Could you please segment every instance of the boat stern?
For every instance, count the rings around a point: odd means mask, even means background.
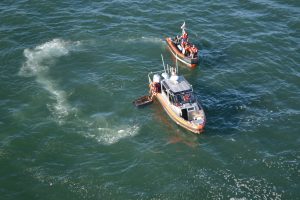
[[[205,115],[203,110],[199,110],[201,111],[199,112],[193,116],[193,120],[190,122],[194,125],[193,126],[197,133],[199,133],[203,132],[205,126],[206,120]]]

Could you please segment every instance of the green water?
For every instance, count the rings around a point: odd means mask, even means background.
[[[300,58],[300,2],[291,0],[217,1],[108,1],[44,1],[22,0],[16,2],[0,1],[0,82],[0,199],[299,199],[300,147],[299,131],[300,127],[300,72],[299,68]],[[199,47],[200,65],[194,70],[179,65],[179,71],[192,85],[205,110],[207,121],[205,132],[200,135],[193,134],[176,125],[166,114],[157,102],[142,109],[135,108],[131,103],[134,99],[148,92],[148,72],[162,69],[160,54],[164,55],[166,64],[175,64],[163,38],[179,34],[183,20],[187,24],[190,40]]]

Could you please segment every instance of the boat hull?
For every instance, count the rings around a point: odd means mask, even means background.
[[[195,68],[197,65],[199,61],[198,56],[196,58],[192,58],[188,57],[183,54],[182,53],[176,46],[173,42],[171,38],[167,37],[166,40],[168,47],[173,56],[179,60],[179,61],[192,68]]]
[[[156,96],[157,100],[159,101],[161,105],[172,120],[182,127],[194,133],[199,134],[204,131],[205,122],[201,125],[195,125],[190,122],[186,120],[185,120],[177,115],[168,105],[161,93],[157,93]]]
[[[133,100],[133,104],[137,107],[142,107],[147,105],[153,102],[151,97],[148,95],[144,95],[146,96],[143,96],[139,98],[134,101]]]

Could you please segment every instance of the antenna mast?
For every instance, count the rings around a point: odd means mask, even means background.
[[[177,53],[176,56],[176,74],[178,74],[178,66]]]
[[[166,68],[164,62],[163,55],[161,54],[162,61],[164,69],[165,73],[166,72]]]

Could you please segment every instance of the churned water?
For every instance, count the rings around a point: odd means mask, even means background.
[[[101,1],[37,1],[31,0],[9,1],[0,1],[0,112],[0,199],[300,199],[300,167],[300,89],[300,2],[295,0],[209,1],[129,1],[123,0]],[[157,102],[142,109],[135,108],[131,103],[134,99],[148,92],[148,72],[162,69],[160,54],[164,55],[166,63],[174,65],[174,61],[167,49],[163,38],[177,35],[184,20],[187,24],[190,40],[200,48],[200,65],[194,70],[179,65],[179,72],[193,85],[195,93],[201,101],[207,116],[207,124],[204,134],[195,135],[177,126],[164,112]]]

